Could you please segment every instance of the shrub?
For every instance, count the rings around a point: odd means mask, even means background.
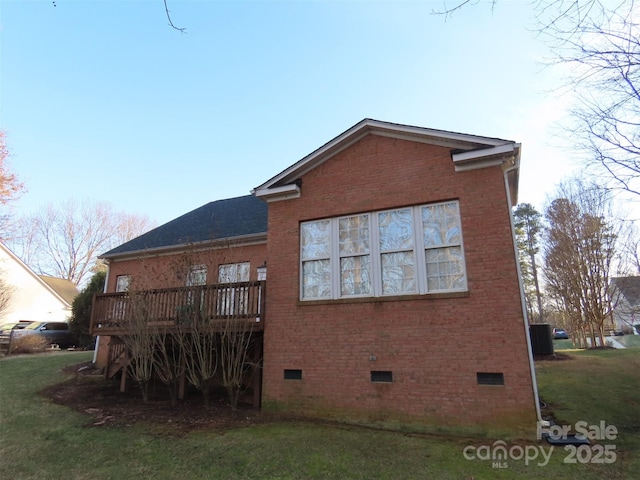
[[[26,353],[35,353],[42,352],[51,346],[47,340],[37,335],[25,335],[27,336],[16,337],[11,340],[11,354]]]

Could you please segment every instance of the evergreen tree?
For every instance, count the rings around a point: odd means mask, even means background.
[[[72,305],[72,315],[70,323],[71,330],[76,336],[80,346],[93,347],[93,339],[89,333],[93,298],[95,294],[103,292],[106,278],[106,271],[97,271],[92,277],[88,284],[75,298]]]
[[[536,256],[539,251],[540,235],[542,230],[541,215],[533,205],[526,203],[519,204],[514,211],[514,219],[516,234],[516,239],[519,252],[521,272],[522,273],[528,312],[531,319],[540,322],[544,322],[544,317],[542,303],[542,297],[538,277],[538,269],[536,260]],[[536,305],[537,315],[534,314],[534,304]]]

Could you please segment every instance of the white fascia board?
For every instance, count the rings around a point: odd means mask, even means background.
[[[376,134],[389,137],[414,141],[453,148],[474,145],[496,146],[504,144],[506,140],[460,133],[419,127],[386,123],[374,120],[370,120],[369,125]]]
[[[515,158],[518,153],[517,144],[509,143],[487,148],[474,150],[452,154],[452,158],[456,172],[501,165],[511,156]]]
[[[292,199],[300,197],[300,187],[296,184],[283,185],[285,186],[269,188],[261,188],[254,190],[254,195],[270,203],[270,202],[286,200]]]
[[[465,149],[473,148],[474,150],[484,146],[489,148],[503,145],[509,141],[495,138],[477,136],[459,133],[391,123],[370,119],[365,119],[360,122],[303,158],[266,182],[253,190],[255,195],[265,197],[266,195],[258,195],[257,192],[263,192],[282,181],[290,181],[299,178],[333,156],[352,145],[370,133],[382,136],[437,145],[450,148]]]
[[[250,234],[212,240],[208,240],[186,244],[174,245],[144,249],[97,257],[108,262],[115,262],[125,260],[171,255],[182,252],[191,251],[200,251],[212,249],[228,248],[261,244],[267,243],[267,233],[266,233]]]

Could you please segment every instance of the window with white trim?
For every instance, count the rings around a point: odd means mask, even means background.
[[[301,251],[301,300],[307,300],[421,294],[439,292],[465,291],[467,286],[459,208],[457,200],[441,203],[417,206],[300,223]]]
[[[217,315],[246,315],[248,311],[248,288],[244,286],[224,288],[218,291]],[[224,284],[242,282],[248,282],[250,278],[250,262],[244,262],[242,263],[228,264],[219,266],[218,282]]]
[[[124,292],[128,292],[131,284],[131,275],[117,275],[116,280],[115,292],[120,293]],[[126,313],[126,306],[127,304],[124,300],[120,299],[115,302],[113,309],[113,318],[119,320],[124,320]]]
[[[186,282],[186,286],[201,286],[206,285],[207,271],[207,265],[194,265],[191,266],[187,275]]]
[[[127,292],[129,289],[131,281],[131,276],[129,275],[119,275],[116,277],[116,281],[115,292]]]
[[[248,282],[250,277],[250,262],[241,262],[243,263],[225,264],[219,266],[218,283],[225,283]]]

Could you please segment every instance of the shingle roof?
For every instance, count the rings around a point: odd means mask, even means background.
[[[640,305],[640,276],[631,276],[627,277],[616,277],[612,278],[612,282],[622,294],[625,298],[630,306],[635,306]]]
[[[53,290],[61,297],[70,305],[73,303],[74,298],[78,295],[79,291],[73,282],[69,280],[60,278],[40,275],[39,277]]]
[[[251,195],[215,201],[198,208],[123,244],[101,255],[100,258],[109,258],[128,253],[203,242],[267,233],[267,203]]]

